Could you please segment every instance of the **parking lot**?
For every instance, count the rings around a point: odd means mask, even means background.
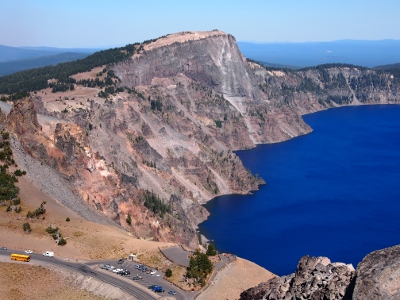
[[[137,284],[139,284],[146,288],[150,288],[156,286],[161,286],[163,291],[160,289],[155,288],[160,296],[169,296],[174,295],[178,299],[189,299],[193,297],[193,293],[190,293],[189,298],[187,294],[187,293],[181,291],[163,278],[165,274],[161,271],[156,270],[133,261],[123,261],[122,263],[118,263],[115,259],[114,261],[104,261],[100,268],[105,265],[110,265],[112,268],[106,268],[108,273],[109,272],[116,276],[122,276],[126,278],[131,280]],[[119,275],[111,270],[120,269],[129,271],[131,275]],[[131,279],[136,277],[141,276],[141,279],[135,280]],[[139,269],[135,266],[142,265],[144,268]]]

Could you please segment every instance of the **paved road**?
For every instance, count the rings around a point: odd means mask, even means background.
[[[154,276],[135,269],[137,262],[125,261],[119,265],[117,260],[109,260],[89,261],[81,262],[59,259],[55,257],[45,257],[41,254],[35,253],[31,253],[31,262],[36,262],[41,261],[47,263],[74,270],[79,272],[86,276],[90,276],[117,287],[137,298],[142,300],[150,300],[157,299],[161,296],[167,296],[170,290],[174,290],[176,294],[174,297],[178,300],[192,300],[199,292],[185,292],[174,286],[163,278],[165,273],[158,271]],[[131,271],[130,278],[138,274],[144,278],[137,281],[127,280],[127,277],[122,277],[110,271],[103,270],[99,267],[104,264],[109,264],[117,268],[122,268]],[[233,259],[233,256],[226,256],[221,253],[221,262],[214,264],[215,268],[214,273],[210,281],[214,278],[217,272]],[[164,293],[155,294],[150,290],[142,289],[151,285],[159,285],[163,287],[165,291]],[[173,246],[172,254],[172,258],[179,258],[182,253],[187,257],[186,251],[179,247],[182,251]],[[0,251],[0,255],[8,256],[12,253],[18,253],[25,254],[20,250],[10,250]],[[141,284],[142,288],[137,286]]]
[[[178,246],[175,247],[173,247],[160,249],[162,252],[169,260],[174,262],[180,265],[185,267],[189,267],[189,262],[190,260],[188,256],[192,253],[182,249],[182,247]]]
[[[152,285],[159,285],[163,287],[165,291],[164,293],[159,293],[160,296],[171,296],[167,293],[172,290],[176,292],[175,298],[178,300],[189,300],[193,299],[199,292],[189,292],[183,291],[173,285],[169,282],[164,279],[164,272],[159,271],[154,275],[147,274],[139,270],[135,269],[135,267],[139,262],[125,261],[119,265],[117,260],[100,260],[98,261],[92,261],[86,262],[87,265],[92,266],[93,269],[98,269],[104,264],[109,264],[117,268],[122,268],[131,271],[131,277],[138,275],[142,276],[144,279],[135,281],[136,284],[139,284],[147,288]],[[106,272],[114,275],[115,276],[120,276],[108,271],[102,270],[102,272]]]
[[[135,297],[142,300],[154,300],[160,297],[151,291],[145,291],[141,288],[136,286],[133,282],[129,283],[122,279],[120,276],[112,274],[108,274],[104,272],[101,272],[91,268],[87,264],[61,260],[54,257],[45,257],[41,254],[33,253],[30,256],[33,263],[40,261],[51,264],[66,268],[68,268],[81,273],[86,276],[90,276],[117,287]],[[12,252],[13,253],[19,253],[24,254],[21,250],[5,250],[0,251],[0,255],[10,256]]]

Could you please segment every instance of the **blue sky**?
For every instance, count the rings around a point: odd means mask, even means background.
[[[287,42],[330,41],[344,39],[370,40],[393,39],[400,39],[400,0],[330,0],[249,0],[245,1],[205,0],[200,1],[164,0],[144,0],[140,1],[132,0],[79,0],[60,1],[38,0],[0,0],[0,44],[12,46],[89,47],[102,47],[119,46],[154,38],[170,33],[183,31],[219,29],[235,36],[237,41],[266,42]]]

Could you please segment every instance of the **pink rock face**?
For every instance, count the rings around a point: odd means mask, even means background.
[[[13,107],[8,115],[7,120],[7,124],[11,129],[14,132],[20,135],[27,133],[34,134],[40,131],[41,127],[38,122],[33,102],[30,98],[25,101],[18,101],[14,103]]]

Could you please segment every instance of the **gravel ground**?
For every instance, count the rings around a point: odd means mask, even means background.
[[[262,282],[264,282],[274,277],[274,274],[257,265],[256,264],[241,258],[236,258],[238,259],[229,264],[219,272],[209,285],[209,287],[196,298],[196,300],[223,299],[232,300],[239,299],[241,292]]]

